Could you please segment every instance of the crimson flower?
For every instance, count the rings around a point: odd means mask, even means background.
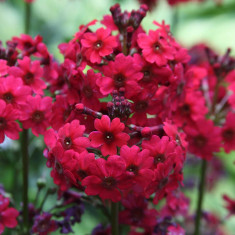
[[[27,85],[32,88],[32,89],[36,94],[43,95],[43,88],[44,90],[47,86],[46,83],[42,80],[43,70],[40,66],[40,61],[34,61],[32,62],[30,58],[26,56],[21,60],[18,60],[19,66],[20,67],[11,67],[9,70],[9,74],[10,74],[16,77],[21,77],[25,85]]]
[[[94,164],[90,166],[91,175],[84,178],[81,185],[86,186],[85,191],[87,195],[99,195],[103,199],[109,199],[113,201],[113,202],[117,202],[121,200],[122,196],[120,190],[124,190],[129,188],[133,182],[129,178],[125,173],[125,162],[118,156],[110,156],[107,161],[102,158],[97,159]]]
[[[30,96],[27,97],[27,102],[22,109],[21,118],[23,125],[24,128],[27,129],[32,128],[32,132],[36,137],[40,134],[44,134],[47,128],[50,124],[49,125],[49,120],[51,113],[52,102],[52,98],[51,97],[47,97],[41,98],[42,97],[38,95],[34,97]]]
[[[4,231],[5,226],[6,227],[8,228],[12,228],[16,227],[18,223],[16,219],[16,218],[19,214],[19,212],[14,208],[9,207],[9,202],[10,202],[9,198],[5,198],[4,196],[0,194],[0,233],[1,235]]]
[[[91,139],[91,144],[93,147],[97,147],[101,146],[101,151],[102,155],[106,156],[109,155],[115,155],[117,152],[117,147],[122,147],[120,146],[125,145],[130,138],[128,134],[122,132],[126,126],[122,123],[121,123],[119,118],[115,118],[110,123],[110,119],[107,115],[103,115],[100,119],[95,119],[95,120],[94,124],[97,131],[93,131],[89,136],[90,141]]]
[[[144,33],[139,34],[137,40],[138,44],[143,50],[142,49],[143,56],[146,60],[147,61],[151,63],[155,63],[159,66],[163,66],[167,64],[168,60],[172,60],[174,59],[174,55],[175,49],[169,45],[165,38],[163,38],[159,30],[154,31],[150,29],[149,33],[149,37]]]
[[[229,212],[228,217],[234,215],[235,215],[235,200],[233,199],[232,199],[226,195],[223,195],[223,198],[226,202],[227,203],[226,208],[228,211]]]
[[[112,53],[113,52],[113,48],[117,47],[117,43],[115,38],[114,36],[110,36],[111,30],[109,29],[100,28],[94,33],[85,33],[83,39],[81,40],[82,46],[86,48],[85,49],[84,53],[87,59],[91,61],[93,63],[100,63],[102,59],[102,57],[106,56]]]
[[[229,153],[230,151],[235,149],[235,124],[234,122],[235,118],[235,114],[230,112],[227,116],[226,118],[226,122],[222,129],[221,134],[222,134],[222,138],[224,142],[224,148],[226,153]]]
[[[13,106],[9,104],[8,106],[5,102],[6,101],[0,100],[0,142],[1,144],[4,140],[6,135],[10,138],[14,140],[19,138],[19,133],[21,130],[20,126],[19,125],[16,121],[16,120],[18,117],[18,112],[17,110],[13,108]]]

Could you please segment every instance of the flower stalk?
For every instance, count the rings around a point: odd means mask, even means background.
[[[111,205],[111,223],[112,235],[119,235],[119,224],[118,217],[119,207],[119,203],[116,203],[112,202]]]
[[[198,194],[197,210],[196,214],[195,223],[195,228],[194,235],[199,235],[200,233],[200,224],[202,212],[202,208],[204,195],[205,187],[206,172],[207,166],[207,160],[203,159],[202,161],[201,168],[200,180]]]
[[[29,223],[28,204],[28,178],[29,164],[28,145],[28,130],[23,130],[21,140],[22,161],[22,165],[23,181],[23,221],[24,233],[25,235],[29,234]]]

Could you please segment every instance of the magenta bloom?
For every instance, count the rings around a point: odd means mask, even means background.
[[[159,30],[154,31],[150,29],[148,37],[146,34],[142,33],[138,35],[138,39],[137,41],[139,46],[143,49],[142,51],[143,55],[146,60],[147,61],[151,63],[155,63],[159,66],[163,66],[167,64],[168,60],[172,60],[174,59],[174,55],[175,49],[169,45],[165,38],[162,37]]]
[[[139,191],[143,191],[146,186],[152,181],[153,176],[153,172],[151,169],[153,165],[153,159],[154,158],[149,155],[149,150],[146,149],[142,151],[135,145],[130,148],[126,145],[121,148],[120,153],[121,158],[125,161],[126,165],[126,170],[136,184],[136,189]]]
[[[229,196],[225,195],[223,195],[223,199],[226,201],[227,205],[225,206],[228,211],[229,212],[228,217],[233,215],[234,217],[235,213],[235,199],[231,199]]]
[[[27,100],[27,104],[23,107],[21,115],[21,119],[23,124],[23,127],[26,129],[32,128],[32,133],[37,136],[41,133],[43,135],[48,127],[50,126],[49,122],[50,114],[51,116],[52,98],[50,97],[46,97],[42,98],[38,95],[34,97],[28,96]]]
[[[45,235],[49,234],[54,231],[57,230],[58,227],[56,221],[51,219],[52,215],[47,212],[43,212],[42,214],[35,217],[34,219],[34,223],[32,229],[33,233],[40,235]]]
[[[230,151],[235,149],[235,121],[234,123],[235,118],[235,114],[230,112],[227,116],[226,118],[226,122],[223,127],[222,130],[222,138],[224,142],[224,148],[226,153],[229,153]]]
[[[79,153],[83,151],[88,147],[90,146],[90,142],[88,138],[83,136],[85,130],[85,126],[84,125],[80,125],[80,123],[78,120],[74,120],[70,123],[66,123],[63,127],[59,129],[58,134],[58,139],[65,151],[71,149]]]
[[[14,109],[12,105],[8,105],[2,100],[0,100],[0,143],[2,143],[4,141],[5,137],[5,135],[10,138],[14,140],[18,139],[19,137],[19,133],[21,130],[20,126],[19,125],[16,121],[16,120],[18,117],[18,111],[15,109]]]
[[[209,160],[212,158],[214,152],[218,152],[221,146],[221,141],[220,128],[216,126],[214,126],[214,123],[210,120],[204,119],[200,119],[192,126],[186,126],[185,129],[189,143],[189,151],[194,154],[204,159]]]
[[[120,191],[120,190],[127,189],[131,186],[132,181],[128,180],[129,178],[125,173],[125,162],[117,156],[110,156],[107,161],[102,158],[97,159],[95,162],[97,164],[92,164],[90,167],[91,175],[83,179],[82,185],[86,187],[85,191],[87,195],[99,195],[103,199],[110,199],[114,202],[120,201],[122,197]]]
[[[5,227],[9,228],[13,228],[17,226],[18,222],[17,223],[16,217],[18,217],[19,213],[15,208],[13,208],[9,207],[9,202],[10,202],[9,198],[5,198],[4,196],[0,194],[0,233],[1,235],[4,231]]]
[[[125,56],[121,53],[115,57],[115,61],[111,61],[107,66],[104,66],[103,71],[105,77],[101,77],[97,79],[97,84],[100,88],[100,90],[103,95],[107,95],[111,93],[112,91],[116,89],[117,90],[122,87],[125,88],[127,98],[129,98],[136,94],[137,92],[140,88],[138,84],[138,82],[143,76],[143,75],[140,71],[140,66],[134,63],[133,57],[129,56]]]
[[[117,44],[116,39],[114,36],[110,36],[111,30],[102,28],[100,28],[94,33],[85,33],[83,38],[81,41],[82,45],[85,49],[84,54],[88,60],[89,60],[93,63],[100,63],[102,59],[102,57],[106,56],[112,53],[113,52],[113,48],[117,47]]]
[[[25,85],[26,85],[30,86],[35,93],[41,95],[43,95],[43,89],[45,89],[47,87],[45,82],[42,80],[43,70],[40,66],[40,61],[34,61],[32,62],[30,58],[26,56],[21,60],[18,60],[19,65],[19,69],[18,67],[12,67],[9,69],[9,73],[16,77],[21,77]]]
[[[8,104],[12,104],[14,108],[20,108],[21,105],[25,104],[28,95],[30,95],[32,91],[31,91],[30,87],[23,85],[22,79],[11,76],[7,76],[9,77],[0,78],[0,99],[2,99]]]
[[[94,124],[97,131],[93,131],[89,136],[90,140],[91,140],[91,144],[93,147],[97,147],[101,146],[101,151],[102,155],[106,156],[109,155],[115,155],[117,152],[117,147],[121,147],[121,146],[125,145],[130,138],[128,134],[122,132],[126,126],[122,123],[121,123],[119,118],[115,118],[110,123],[110,119],[107,115],[103,115],[101,119],[96,119]]]

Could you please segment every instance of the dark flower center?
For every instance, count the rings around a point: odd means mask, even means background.
[[[158,188],[159,190],[163,188],[167,185],[168,181],[168,178],[166,177],[162,179],[159,183]]]
[[[7,104],[12,103],[14,97],[13,96],[9,91],[7,94],[6,92],[3,96],[3,98]]]
[[[93,92],[90,86],[85,86],[83,89],[84,94],[86,97],[87,98],[91,98],[93,94]]]
[[[108,144],[112,143],[114,138],[113,134],[109,132],[106,132],[105,135],[105,142]]]
[[[6,120],[2,117],[0,117],[0,130],[4,130],[6,126]]]
[[[204,136],[200,135],[196,136],[194,139],[194,144],[197,146],[195,147],[202,148],[206,145],[207,141],[207,140]]]
[[[32,116],[32,120],[37,123],[39,123],[43,121],[44,119],[44,113],[42,111],[38,111],[38,110],[34,112]]]
[[[138,224],[138,222],[139,222],[143,219],[144,215],[143,209],[141,208],[133,208],[131,211],[131,220],[132,220],[134,224]]]
[[[81,179],[84,179],[87,175],[87,173],[83,170],[81,169],[77,171],[77,173]]]
[[[154,159],[154,165],[156,165],[161,162],[163,163],[165,160],[165,155],[164,154],[160,154],[160,153],[156,155]]]
[[[232,129],[228,129],[224,131],[223,130],[222,135],[225,140],[226,141],[230,141],[234,139],[235,135],[234,131]]]
[[[145,111],[148,106],[148,103],[145,101],[138,101],[135,105],[135,111],[137,112],[141,112]]]
[[[132,172],[136,175],[138,174],[139,168],[139,167],[133,164],[132,164],[127,167],[127,171]]]
[[[105,177],[103,180],[102,184],[104,188],[105,187],[107,189],[113,189],[117,183],[115,179],[112,177]]]
[[[155,51],[159,52],[161,48],[161,46],[158,42],[153,45],[155,46],[153,46]]]
[[[24,80],[27,85],[28,85],[32,84],[34,79],[34,75],[30,72],[29,72],[24,76]]]
[[[64,141],[64,145],[65,149],[70,149],[71,145],[72,145],[72,141],[70,137],[65,137]]]
[[[191,110],[190,109],[190,105],[186,104],[185,104],[181,107],[181,111],[183,115],[189,115]]]
[[[103,42],[99,40],[99,42],[98,40],[95,44],[95,48],[98,49],[99,49],[103,46]]]
[[[49,221],[45,220],[39,222],[37,227],[39,232],[47,232],[50,227],[50,219]]]
[[[142,71],[144,75],[142,79],[143,82],[147,82],[151,81],[151,73],[149,69],[147,68],[146,68]]]
[[[63,169],[61,164],[57,161],[56,160],[55,167],[55,168],[58,174],[62,174],[63,173]]]
[[[124,86],[125,84],[125,77],[121,74],[116,74],[114,77],[114,83],[115,87],[119,88]]]

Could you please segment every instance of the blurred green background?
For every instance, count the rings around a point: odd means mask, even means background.
[[[209,0],[202,3],[192,3],[182,4],[174,8],[170,7],[165,0],[160,0],[156,9],[148,14],[142,23],[145,29],[155,28],[151,21],[155,20],[160,22],[164,19],[166,23],[171,24],[174,20],[174,15],[177,14],[178,18],[177,24],[174,30],[174,35],[179,42],[184,46],[188,48],[197,43],[206,43],[219,53],[224,53],[228,47],[232,49],[232,55],[235,56],[235,0],[224,0],[221,6],[216,5],[213,0]],[[111,0],[36,0],[32,7],[32,11],[31,28],[30,33],[34,36],[38,34],[42,35],[48,47],[50,52],[54,54],[56,58],[62,60],[57,48],[58,44],[70,40],[81,24],[85,24],[94,19],[102,20],[103,15],[109,14],[109,8],[115,3],[119,2],[123,10],[137,9],[139,4],[134,0],[122,0],[117,1]],[[6,149],[0,143],[0,182],[4,184],[6,191],[10,192],[17,203],[18,209],[21,196],[21,163],[20,159],[19,146],[17,142],[11,142]],[[233,198],[235,197],[235,172],[234,168],[235,154],[226,155],[221,153],[220,157],[226,166],[226,177],[219,181],[215,188],[206,195],[204,203],[205,208],[220,215],[222,218],[226,216],[225,204],[222,198],[222,194],[226,193]],[[24,32],[24,4],[23,0],[6,0],[0,3],[0,40],[4,42],[14,36],[18,36]],[[46,161],[41,153],[44,146],[42,137],[39,138],[32,138],[29,148],[30,152],[30,199],[33,200],[36,193],[36,189],[35,185],[37,178],[42,177],[46,178],[48,186],[53,186],[52,180],[49,175],[51,171],[46,168]],[[92,228],[99,223],[100,216],[99,212],[94,212],[91,207],[82,218],[82,223],[75,227],[76,234],[82,235],[89,234]],[[235,227],[235,217],[225,221],[225,224],[228,229],[228,234],[234,235]],[[196,190],[185,192],[191,199],[192,203],[191,208],[195,208],[197,196]],[[46,205],[48,209],[54,202],[55,198],[50,197]],[[192,169],[185,167],[185,174]],[[199,170],[197,167],[194,170],[196,174]],[[40,194],[42,198],[45,191]]]

